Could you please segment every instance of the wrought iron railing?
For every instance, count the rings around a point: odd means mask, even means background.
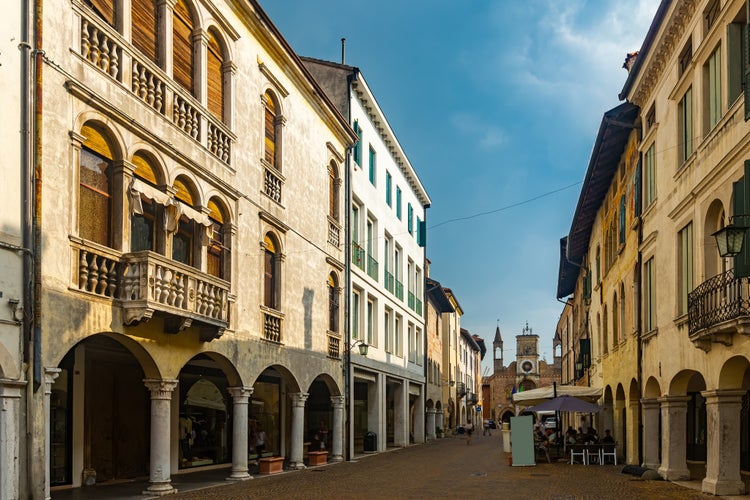
[[[688,294],[688,318],[689,334],[693,336],[701,331],[715,326],[723,322],[745,316],[750,316],[750,277],[735,278],[734,269],[730,269],[725,272],[715,276],[702,283],[694,290]]]

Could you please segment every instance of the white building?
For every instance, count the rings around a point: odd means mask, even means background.
[[[430,200],[358,67],[304,58],[305,63],[360,137],[351,153],[349,165],[349,207],[351,289],[349,311],[352,347],[361,341],[370,346],[366,358],[352,351],[349,384],[350,406],[349,410],[350,452],[385,450],[389,446],[403,446],[425,440],[424,424],[426,357],[425,324],[423,306],[425,271],[425,210],[430,204]]]

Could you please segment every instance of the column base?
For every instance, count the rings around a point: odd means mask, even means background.
[[[685,469],[672,469],[660,467],[657,471],[662,478],[669,481],[686,480],[690,480],[690,472],[687,468]]]
[[[253,476],[250,475],[247,470],[242,471],[232,471],[230,476],[225,479],[228,481],[243,481],[253,479]]]
[[[701,492],[708,493],[716,496],[739,495],[743,495],[745,492],[745,485],[743,481],[719,480],[705,478],[702,482]]]
[[[160,496],[175,494],[179,491],[171,485],[171,479],[165,481],[155,482],[151,482],[149,486],[146,490],[142,492],[143,495]]]
[[[290,469],[297,470],[301,470],[306,469],[306,466],[301,462],[290,462],[289,467]]]
[[[329,461],[332,462],[342,462],[344,459],[342,455],[334,455],[330,457]]]
[[[641,467],[658,471],[659,468],[661,464],[659,463],[651,463],[645,462],[641,464]]]

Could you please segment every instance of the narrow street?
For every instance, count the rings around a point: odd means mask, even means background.
[[[179,492],[174,498],[187,499],[218,498],[222,499],[269,498],[442,498],[572,499],[577,498],[685,499],[705,498],[700,492],[666,481],[647,481],[622,473],[622,465],[572,465],[560,462],[550,464],[542,463],[534,467],[509,467],[499,431],[490,436],[475,435],[470,446],[462,436],[452,436],[428,445],[417,446],[359,458],[351,462],[293,471],[273,476],[256,476],[253,480],[237,483],[227,483],[224,478],[229,475],[226,469],[195,474],[172,476],[172,482]],[[53,493],[52,499],[145,498],[138,493],[147,486],[145,480],[141,484],[103,485],[81,490]]]

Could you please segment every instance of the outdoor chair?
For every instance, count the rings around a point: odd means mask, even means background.
[[[574,464],[576,457],[580,457],[582,465],[588,465],[588,455],[586,447],[582,445],[570,445],[570,464]]]
[[[613,460],[614,465],[617,465],[617,455],[616,451],[617,443],[612,444],[606,444],[602,445],[600,452],[600,464],[603,465],[608,456]]]

